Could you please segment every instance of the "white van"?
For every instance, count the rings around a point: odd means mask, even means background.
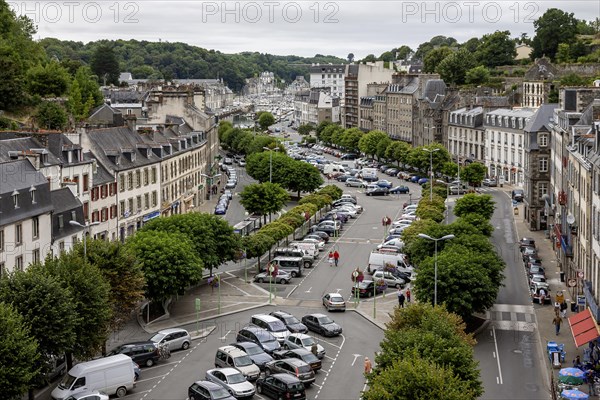
[[[316,243],[306,242],[291,242],[290,247],[300,250],[306,255],[311,256],[315,259],[318,258],[319,254],[319,249],[317,244]]]
[[[327,175],[328,174],[336,173],[347,174],[346,170],[343,166],[334,164],[326,164],[323,169],[323,174]]]
[[[374,251],[370,253],[367,270],[369,273],[373,273],[376,270],[383,267],[386,263],[390,263],[395,267],[401,272],[413,272],[413,268],[407,264],[405,259],[405,255],[400,253]]]
[[[115,395],[120,398],[125,396],[129,390],[133,389],[135,385],[135,379],[132,359],[129,356],[122,354],[111,356],[77,364],[68,372],[56,388],[52,392],[50,397],[54,400],[62,400],[70,396],[85,392],[96,391],[100,391],[109,395]]]
[[[275,317],[270,315],[264,314],[256,314],[251,317],[251,324],[255,325],[268,331],[274,336],[276,337],[280,344],[285,340],[290,333],[286,326],[282,321]]]
[[[360,177],[364,180],[372,182],[373,181],[378,181],[377,170],[376,168],[363,168],[360,172]]]

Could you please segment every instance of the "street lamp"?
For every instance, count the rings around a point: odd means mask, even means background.
[[[89,233],[89,229],[91,226],[95,226],[100,224],[100,222],[97,222],[87,223],[84,225],[74,220],[70,220],[69,223],[70,225],[80,227],[84,229],[83,233],[84,251],[84,259],[87,260],[87,245],[86,247],[87,237],[86,232]]]
[[[268,150],[270,153],[270,159],[269,176],[269,182],[272,183],[272,157],[273,151],[279,151],[279,148],[271,148],[264,146],[266,147],[263,147],[264,150]]]
[[[425,234],[421,233],[417,236],[424,239],[430,240],[435,242],[434,265],[434,306],[438,305],[437,304],[437,273],[438,269],[437,264],[437,245],[438,241],[452,239],[456,236],[452,234],[446,235],[440,238],[434,238]]]
[[[433,178],[433,172],[432,157],[433,153],[440,150],[439,148],[431,149],[424,148],[422,149],[430,154],[430,182],[429,180],[430,188],[430,202],[432,202],[432,198]]]
[[[208,190],[209,197],[208,195],[208,200],[210,200],[210,196],[212,191],[212,185],[213,179],[221,176],[221,174],[209,175],[201,173],[201,176],[207,178],[208,182],[207,186],[209,187],[209,192]]]

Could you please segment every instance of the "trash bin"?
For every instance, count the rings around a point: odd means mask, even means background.
[[[576,301],[572,301],[571,304],[571,312],[577,312],[577,305]]]
[[[565,272],[562,272],[561,270],[560,275],[560,280],[561,282],[565,282]]]

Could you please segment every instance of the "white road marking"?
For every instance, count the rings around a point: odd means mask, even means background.
[[[503,384],[503,381],[501,368],[499,356],[497,341],[494,327],[492,327],[492,333],[494,341],[495,349],[495,353],[494,357],[496,358],[497,362],[499,375],[497,379],[498,384]]]
[[[224,340],[228,335],[231,331],[232,330],[228,330],[226,334],[220,338],[218,339],[220,340]]]
[[[306,291],[304,292],[306,293],[311,293],[311,291],[312,287],[311,287]]]
[[[361,356],[360,354],[353,354],[354,359],[353,360],[351,364],[351,366],[355,366],[354,365],[358,357],[362,357]]]

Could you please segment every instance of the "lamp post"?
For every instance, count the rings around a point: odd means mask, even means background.
[[[207,178],[208,183],[207,184],[209,188],[208,195],[209,193],[208,200],[210,200],[210,196],[212,191],[212,187],[213,179],[221,176],[221,174],[208,175],[203,173],[200,175],[206,178]]]
[[[440,150],[439,148],[431,149],[424,148],[422,149],[430,154],[430,178],[429,182],[430,186],[430,202],[432,201],[432,197],[433,179],[433,172],[432,157],[433,153]]]
[[[87,236],[86,231],[89,235],[89,229],[91,226],[95,226],[100,224],[100,222],[97,222],[87,223],[84,225],[74,220],[70,220],[69,223],[71,225],[80,227],[84,229],[83,233],[84,251],[84,259],[87,260]]]
[[[424,239],[430,240],[435,242],[434,265],[434,306],[438,305],[437,304],[437,273],[438,269],[437,264],[437,247],[438,241],[452,239],[456,236],[452,234],[446,235],[440,238],[434,238],[425,234],[421,233],[417,236]]]
[[[279,148],[271,148],[264,146],[266,147],[263,147],[264,150],[268,150],[270,153],[270,158],[269,175],[269,182],[272,183],[272,157],[273,151],[279,151]]]

